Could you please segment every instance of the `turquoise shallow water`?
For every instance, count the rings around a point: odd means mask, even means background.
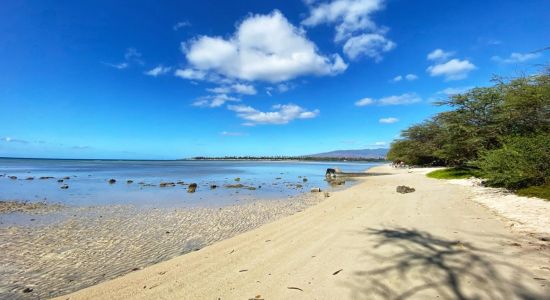
[[[105,160],[53,160],[31,159],[0,159],[0,186],[0,200],[10,200],[45,201],[65,204],[71,206],[122,205],[130,204],[139,207],[220,206],[234,204],[240,201],[291,197],[309,190],[313,187],[320,187],[324,190],[332,189],[324,180],[325,169],[335,166],[345,171],[354,172],[363,171],[380,164],[374,163],[271,161],[127,161]],[[177,182],[198,183],[197,193],[186,193],[187,187],[178,185],[174,187],[159,187],[159,182]],[[234,184],[236,177],[242,178],[239,183],[257,188],[255,190],[223,188],[227,184]],[[71,178],[61,183],[56,181],[65,177]],[[217,184],[219,188],[211,190],[210,184]],[[115,184],[107,183],[110,178],[117,180]],[[40,180],[44,176],[52,176],[52,179]],[[59,188],[65,183],[70,187],[66,189]],[[138,185],[140,181],[154,186]],[[302,184],[303,188],[295,188],[294,184]],[[133,184],[127,184],[126,180],[134,180]],[[9,176],[17,176],[17,179],[10,179]],[[307,182],[303,182],[303,177],[307,177]],[[34,180],[25,180],[32,176]]]

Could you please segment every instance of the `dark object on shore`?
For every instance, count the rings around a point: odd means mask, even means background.
[[[43,180],[52,179],[55,177],[49,176],[43,176],[39,178],[39,179]]]
[[[296,287],[287,287],[287,289],[291,289],[298,290],[303,292],[303,289]]]
[[[326,198],[330,197],[330,193],[328,192],[324,192],[324,197]]]
[[[127,180],[127,184],[131,184],[135,181],[132,180]]]
[[[17,179],[17,176],[9,176],[10,179],[15,180]]]
[[[65,184],[59,188],[63,189],[67,189],[70,187],[66,184]]]
[[[241,179],[238,177],[233,180],[239,182]]]
[[[317,192],[321,192],[321,188],[317,187],[315,187],[311,189],[311,191],[312,193]]]
[[[34,180],[34,177],[27,177],[26,180]]]
[[[29,293],[33,291],[33,289],[28,287],[26,287],[23,291],[23,293]]]
[[[331,275],[336,275],[342,271],[344,270],[342,269],[340,269],[336,271]]]
[[[210,189],[216,189],[218,186],[214,184],[211,184],[210,187]]]
[[[162,182],[158,185],[161,187],[174,187],[175,185],[175,183],[171,182]]]
[[[415,189],[411,187],[405,186],[397,186],[396,191],[397,192],[402,194],[415,192]]]
[[[114,179],[109,179],[108,183],[111,184],[117,183],[116,182],[116,180]]]
[[[195,192],[197,188],[197,184],[195,183],[191,183],[188,187],[188,188],[187,192],[189,193],[193,193]]]

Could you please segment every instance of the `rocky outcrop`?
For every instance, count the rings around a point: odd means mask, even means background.
[[[402,185],[404,186],[397,186],[396,188],[396,192],[402,194],[415,192],[415,189],[411,187],[406,186]]]
[[[197,188],[197,184],[196,183],[192,183],[190,184],[189,184],[187,192],[189,193],[193,193],[195,192]]]

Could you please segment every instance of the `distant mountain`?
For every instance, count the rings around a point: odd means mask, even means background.
[[[307,155],[305,156],[314,157],[337,158],[385,158],[389,149],[385,148],[380,148],[376,149],[369,149],[347,150],[338,150],[329,152]]]

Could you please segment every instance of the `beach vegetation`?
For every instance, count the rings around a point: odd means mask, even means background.
[[[421,123],[412,126],[402,131],[400,138],[393,142],[388,153],[388,159],[394,161],[402,161],[410,165],[425,166],[446,166],[452,169],[434,171],[427,176],[434,178],[459,178],[470,177],[470,171],[474,176],[483,177],[487,185],[506,188],[524,193],[534,192],[545,196],[550,182],[550,67],[539,74],[508,79],[494,78],[492,86],[474,88],[435,103],[446,110]]]

